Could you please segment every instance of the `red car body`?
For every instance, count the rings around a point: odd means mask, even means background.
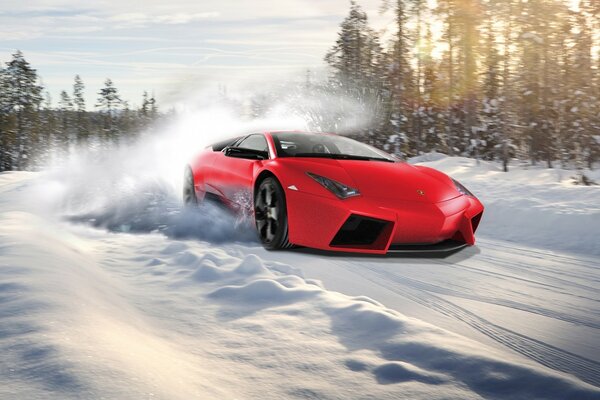
[[[254,193],[260,180],[267,176],[274,176],[284,189],[287,212],[289,240],[291,244],[323,250],[383,254],[389,251],[447,251],[476,243],[474,235],[482,215],[484,207],[479,200],[468,192],[464,194],[450,177],[434,169],[401,162],[387,162],[314,158],[279,157],[272,133],[264,132],[268,147],[268,159],[258,160],[230,157],[219,147],[209,146],[190,162],[196,196],[200,202],[206,196],[216,197],[234,209],[252,214]],[[310,177],[307,173],[323,176],[358,189],[361,194],[347,199],[339,198]],[[362,229],[368,235],[355,234]]]

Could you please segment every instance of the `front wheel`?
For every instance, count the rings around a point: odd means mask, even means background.
[[[254,197],[254,207],[256,226],[259,237],[264,247],[269,250],[283,249],[292,247],[288,240],[288,226],[285,194],[279,182],[273,177],[268,177],[261,182]]]

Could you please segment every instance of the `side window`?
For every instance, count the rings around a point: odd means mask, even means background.
[[[237,138],[229,139],[215,143],[211,146],[213,150],[213,151],[218,152],[223,150],[224,148],[233,144],[241,138],[239,137],[235,137]]]
[[[261,151],[268,151],[268,146],[267,142],[265,138],[262,134],[254,134],[247,137],[237,144],[236,147],[244,148]]]

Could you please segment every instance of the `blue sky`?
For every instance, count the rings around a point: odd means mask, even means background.
[[[108,76],[113,80],[124,98],[135,104],[139,104],[143,90],[154,91],[161,104],[173,104],[193,91],[225,84],[235,86],[242,82],[289,76],[303,77],[307,67],[316,70],[323,67],[323,56],[335,40],[339,24],[348,12],[349,0],[257,0],[251,1],[229,0],[137,0],[110,1],[106,0],[79,1],[73,0],[1,0],[0,5],[0,62],[8,61],[12,52],[19,48],[38,71],[56,104],[61,89],[71,90],[74,74],[80,74],[85,82],[88,109],[92,108],[98,91]],[[380,28],[393,21],[391,17],[379,14],[380,0],[363,0],[359,2],[369,14],[376,28]]]

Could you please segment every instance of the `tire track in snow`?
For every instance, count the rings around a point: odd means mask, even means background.
[[[600,329],[600,324],[593,319],[587,319],[539,307],[532,306],[515,301],[508,300],[476,294],[465,293],[451,288],[446,288],[407,277],[399,278],[396,274],[396,279],[400,279],[408,286],[420,289],[421,291],[456,297],[474,301],[506,307],[536,314],[570,323],[582,325],[596,329]]]
[[[562,259],[572,263],[575,261],[580,266],[592,269],[596,269],[598,268],[593,259],[595,256],[588,256],[584,255],[580,256],[562,253],[558,254],[551,251],[537,248],[523,247],[515,243],[511,242],[492,239],[486,237],[477,239],[478,244],[485,243],[491,247],[500,247],[508,249],[512,251],[518,251],[522,254],[531,256],[532,254],[536,254],[540,256],[539,258],[544,258],[550,255],[554,258],[558,259]]]
[[[549,277],[543,274],[532,273],[529,275],[534,275],[550,281],[556,281],[554,284],[526,278],[515,275],[508,274],[485,269],[470,265],[463,264],[459,262],[451,262],[445,261],[433,260],[431,261],[451,268],[462,269],[469,272],[472,272],[491,277],[499,278],[508,281],[517,281],[553,290],[557,293],[563,294],[579,298],[596,302],[600,302],[600,300],[576,294],[571,291],[566,290],[565,286],[581,289],[595,294],[597,290],[593,288],[557,278]],[[521,268],[514,267],[509,265],[511,263],[496,263],[492,257],[488,263],[516,273],[523,272]]]
[[[545,266],[548,271],[563,276],[567,276],[588,281],[600,282],[597,273],[600,266],[597,262],[594,256],[585,257],[579,257],[555,253],[550,250],[546,251],[538,249],[521,247],[516,244],[513,245],[509,242],[505,242],[482,239],[478,239],[478,246],[484,248],[494,251],[501,252],[498,248],[506,249],[514,256],[522,257],[537,260],[541,259],[547,261],[551,259],[559,265],[555,267]],[[560,264],[567,264],[577,266],[581,271],[576,275],[570,274],[561,267]],[[590,273],[583,272],[583,270],[590,270]]]
[[[353,263],[356,267],[367,269],[381,278],[376,280],[369,277],[365,278],[415,302],[449,317],[462,321],[473,328],[516,352],[549,368],[573,375],[585,382],[600,387],[600,363],[585,358],[499,326],[461,307],[430,293],[413,288],[401,278],[373,267]],[[395,285],[389,285],[388,281],[392,281]],[[401,286],[400,291],[397,285]]]
[[[506,257],[507,252],[498,250],[496,243],[478,241],[478,247],[486,251],[478,254],[476,259],[514,272],[520,275],[524,273],[533,279],[540,278],[544,281],[543,285],[551,282],[556,286],[562,288],[569,286],[588,291],[596,295],[597,291],[596,286],[587,286],[591,282],[600,282],[597,276],[600,263],[596,266],[588,266],[583,263],[594,262],[589,259],[581,259],[573,257],[565,257],[549,252],[535,251],[540,256],[534,256],[527,252],[523,253],[523,249],[517,246],[513,247],[504,244],[500,246],[509,250],[510,258]],[[460,265],[470,268],[474,266],[467,265],[452,261],[436,260],[447,265]],[[569,270],[578,269],[576,275],[565,269],[565,265],[569,265]],[[583,271],[588,269],[597,270],[588,275]],[[525,279],[519,276],[515,279]],[[452,256],[446,260],[453,260]]]
[[[596,292],[594,288],[585,284],[600,282],[593,274],[588,274],[578,270],[576,274],[565,271],[565,265],[569,265],[569,268],[578,267],[575,261],[562,262],[561,266],[556,268],[551,266],[541,264],[540,259],[548,263],[552,257],[551,253],[545,258],[531,257],[527,257],[526,260],[516,261],[484,254],[478,258],[483,261],[535,277],[540,277],[545,280],[554,282],[559,285],[566,285],[589,291]],[[488,247],[482,246],[485,250],[495,250]],[[535,266],[535,270],[530,267]],[[525,258],[523,255],[519,257]]]
[[[593,314],[600,315],[591,308],[582,309],[579,316],[574,316],[569,313],[555,311],[542,307],[529,305],[521,302],[504,299],[461,291],[450,288],[447,288],[406,277],[402,277],[407,281],[411,283],[411,285],[420,287],[424,290],[441,294],[507,307],[540,315],[575,324],[587,326],[596,329],[600,329],[600,323],[597,322],[597,318],[587,318],[583,315]],[[596,303],[600,303],[600,299],[580,295],[566,290],[563,287],[551,285],[541,282],[496,272],[466,265],[459,263],[454,263],[446,261],[433,260],[431,262],[451,268],[458,268],[477,273],[502,279],[506,281],[514,280],[531,284],[536,286],[540,286],[553,289],[553,293],[557,293],[579,299]],[[598,291],[585,287],[595,294]],[[501,265],[497,263],[493,265]]]
[[[528,275],[532,278],[539,278],[539,280],[530,279],[515,275],[508,275],[492,271],[479,268],[471,265],[467,265],[460,262],[454,262],[435,260],[436,263],[454,267],[460,267],[474,271],[478,271],[485,274],[499,276],[534,284],[541,286],[546,286],[557,290],[561,290],[573,296],[573,292],[565,291],[565,287],[570,287],[582,290],[596,294],[598,289],[589,286],[551,275],[544,274],[538,270],[532,270],[531,265],[527,266],[522,264],[494,257],[489,257],[478,255],[477,261],[484,261],[488,264],[490,264],[518,274],[524,274]],[[594,301],[599,300],[590,299]]]

